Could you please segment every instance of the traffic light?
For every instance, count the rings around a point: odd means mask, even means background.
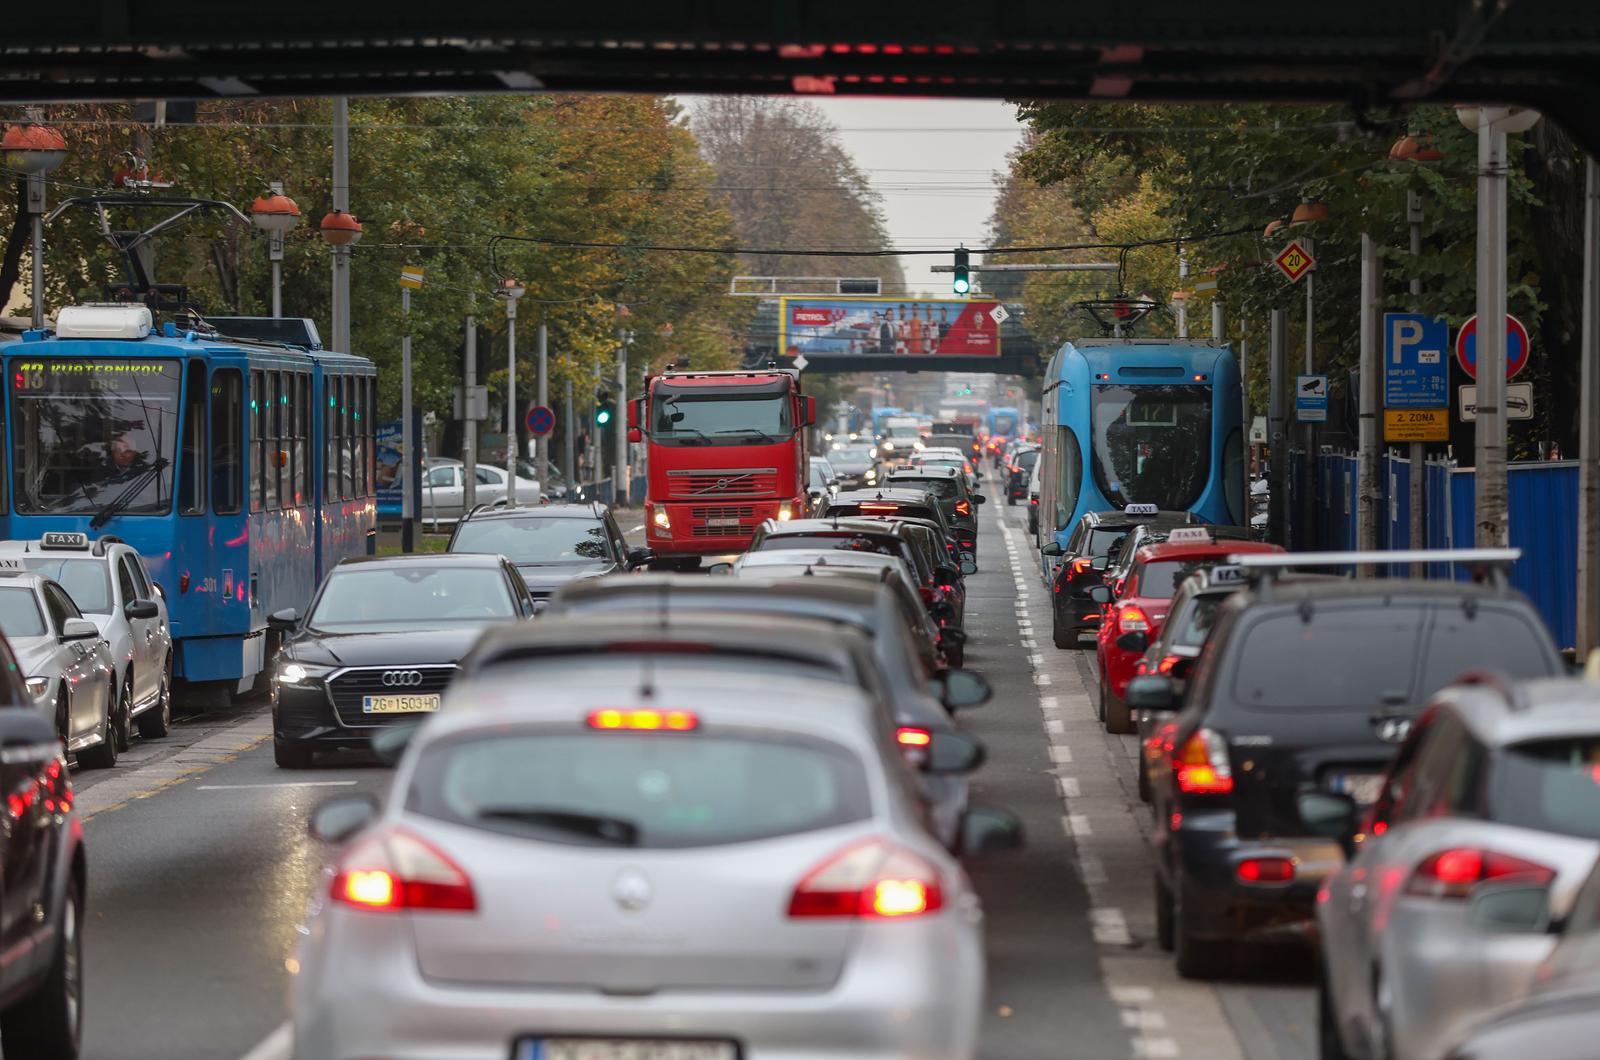
[[[954,264],[952,284],[953,293],[957,295],[967,295],[971,289],[969,270],[969,258],[968,251],[964,249],[956,249],[954,253]]]
[[[594,422],[599,427],[606,427],[613,419],[615,412],[615,405],[610,393],[602,387],[596,390],[595,399]]]

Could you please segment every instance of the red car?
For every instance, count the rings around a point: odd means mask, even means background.
[[[1139,548],[1130,570],[1108,605],[1097,635],[1097,657],[1100,676],[1099,715],[1109,733],[1134,733],[1135,724],[1124,698],[1128,681],[1136,674],[1136,668],[1151,640],[1157,635],[1179,584],[1196,571],[1217,566],[1232,554],[1284,551],[1280,546],[1254,541],[1214,540],[1207,527],[1192,527],[1173,530],[1165,542]]]

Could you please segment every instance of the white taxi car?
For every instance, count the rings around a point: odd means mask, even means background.
[[[12,568],[0,571],[0,630],[9,642],[25,680],[26,688],[41,711],[53,721],[67,751],[75,753],[80,767],[101,768],[114,766],[119,752],[112,722],[116,673],[109,648],[95,623],[84,617],[62,586],[46,576]]]
[[[84,618],[94,623],[109,648],[116,676],[110,723],[118,751],[126,751],[134,724],[144,738],[158,738],[167,735],[172,711],[172,642],[166,606],[135,548],[110,534],[91,541],[86,533],[53,531],[36,540],[0,541],[0,572],[19,571],[42,575],[63,587]]]

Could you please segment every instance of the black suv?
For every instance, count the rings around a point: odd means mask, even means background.
[[[1065,549],[1052,540],[1042,547],[1041,554],[1047,557],[1060,557],[1062,561],[1052,580],[1052,638],[1056,648],[1078,648],[1080,635],[1097,631],[1101,616],[1101,606],[1087,596],[1093,587],[1104,583],[1103,574],[1113,554],[1120,554],[1125,537],[1138,526],[1159,530],[1201,523],[1192,513],[1159,510],[1141,505],[1130,505],[1127,510],[1090,512],[1082,516],[1070,535]],[[1099,558],[1109,561],[1095,566]]]
[[[960,550],[975,553],[978,524],[977,506],[985,503],[985,497],[969,489],[963,471],[953,467],[928,466],[922,468],[897,470],[890,473],[884,484],[891,489],[921,489],[935,497],[944,513],[946,522],[955,530]]]
[[[1239,942],[1298,934],[1310,923],[1317,890],[1343,860],[1339,844],[1301,816],[1300,795],[1325,792],[1363,802],[1376,796],[1383,775],[1415,717],[1435,692],[1468,671],[1490,668],[1516,679],[1562,674],[1564,665],[1539,616],[1523,596],[1499,584],[1393,579],[1276,581],[1273,566],[1306,567],[1326,562],[1313,554],[1239,556],[1239,565],[1258,580],[1220,605],[1169,734],[1166,767],[1152,771],[1158,942],[1175,953],[1178,973],[1195,979],[1229,973]],[[1127,699],[1138,711],[1174,708],[1174,685],[1168,676],[1148,675],[1130,680]]]
[[[503,555],[512,562],[524,579],[538,609],[542,609],[550,596],[569,581],[629,571],[652,560],[652,553],[647,548],[629,548],[608,507],[599,503],[521,507],[481,507],[472,511],[455,525],[447,550],[452,553],[472,552]]]

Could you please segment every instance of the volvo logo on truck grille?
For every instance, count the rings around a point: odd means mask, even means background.
[[[419,670],[390,670],[384,672],[381,679],[382,683],[385,687],[414,687],[422,684],[423,676]]]

